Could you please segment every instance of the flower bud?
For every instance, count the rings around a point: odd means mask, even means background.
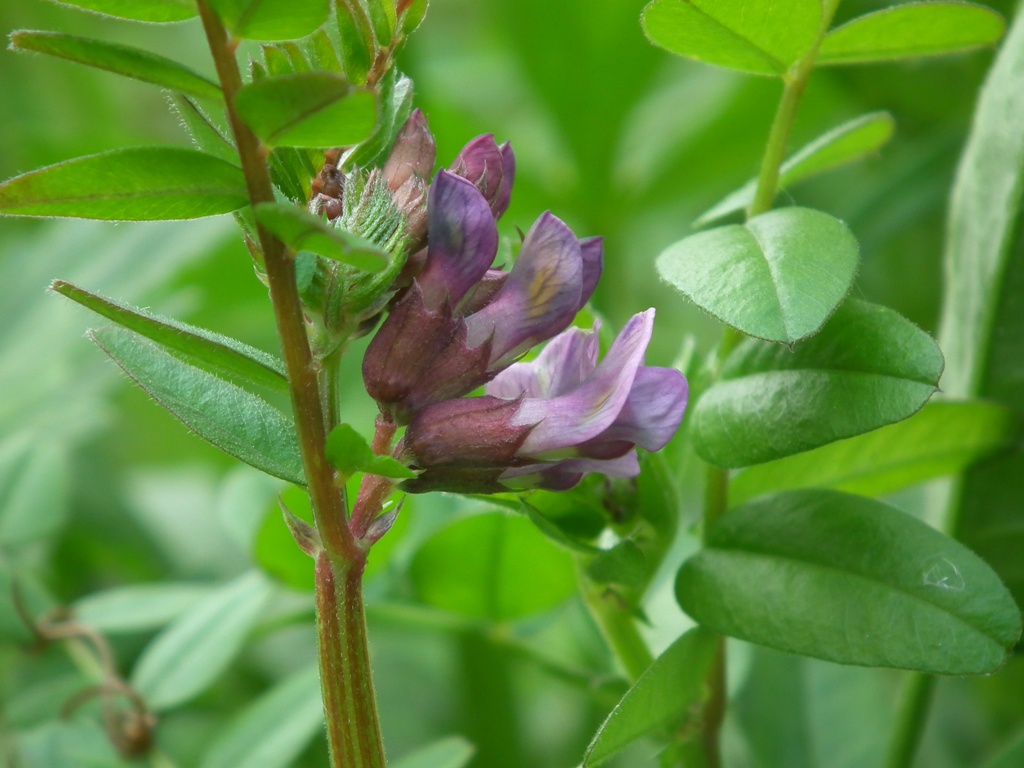
[[[515,160],[511,145],[507,142],[498,147],[492,135],[488,134],[474,139],[467,144],[456,158],[450,170],[454,173],[467,179],[479,189],[488,203],[495,219],[499,219],[509,205],[515,170]]]

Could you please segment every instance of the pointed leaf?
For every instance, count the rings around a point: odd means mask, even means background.
[[[395,762],[393,768],[465,768],[469,763],[475,752],[474,746],[461,736],[449,736],[434,742]]]
[[[568,598],[575,590],[575,577],[571,557],[546,540],[526,518],[498,513],[487,513],[458,520],[437,532],[423,544],[413,557],[410,571],[418,598],[435,607],[469,617],[493,621],[512,620],[550,609]]]
[[[145,22],[171,22],[184,20],[196,16],[198,12],[195,0],[57,0],[62,4],[114,17]]]
[[[688,418],[698,453],[711,463],[737,468],[788,456],[881,427],[909,417],[924,405],[935,389],[942,369],[942,356],[932,338],[892,310],[857,300],[848,300],[818,336],[791,348],[751,340],[741,343],[723,364],[720,380],[702,395]]]
[[[957,53],[996,44],[1005,30],[1005,22],[998,13],[981,5],[958,1],[954,2],[914,2],[898,5],[859,17],[829,32],[821,44],[816,59],[817,64],[854,64]]]
[[[167,147],[141,147],[117,150],[71,160],[24,174],[0,184],[0,214],[29,216],[55,216],[120,221],[190,219],[232,212],[249,204],[242,169],[215,157],[186,149]]]
[[[236,165],[239,161],[237,150],[233,144],[225,135],[195,103],[187,97],[180,94],[171,94],[170,100],[182,123],[187,130],[199,150]]]
[[[291,676],[249,705],[222,730],[204,753],[199,768],[287,768],[294,764],[307,745],[323,728],[324,717],[318,666],[314,665]]]
[[[760,495],[799,488],[829,488],[871,496],[882,496],[939,476],[959,473],[972,464],[1012,448],[1021,438],[1020,420],[1011,410],[990,402],[944,402],[930,402],[915,415],[901,422],[800,454],[748,468],[739,473],[730,483],[729,502],[738,504]]]
[[[705,682],[716,652],[717,640],[713,634],[697,626],[676,639],[654,662],[627,692],[607,717],[588,747],[583,760],[584,768],[600,764],[634,741],[663,726],[681,727],[685,718],[704,697]]]
[[[72,607],[75,618],[104,634],[133,633],[149,631],[165,626],[212,593],[214,589],[213,585],[198,583],[176,583],[165,582],[119,587],[91,594],[76,602]]]
[[[223,20],[225,24],[236,36],[247,39],[270,41],[296,39],[309,35],[322,25],[328,17],[330,9],[329,0],[210,0],[210,4]]]
[[[373,33],[365,13],[358,0],[336,0],[338,32],[340,37],[344,71],[350,81],[359,84],[365,84],[372,61],[373,52],[375,48]]]
[[[295,252],[307,251],[326,258],[353,266],[364,271],[379,272],[387,267],[389,259],[386,253],[369,241],[333,225],[324,219],[293,205],[273,203],[260,203],[255,209],[257,221],[280,239]]]
[[[336,74],[328,72],[309,72],[291,75],[266,77],[244,86],[237,95],[235,103],[239,115],[267,146],[285,146],[319,148],[336,147],[358,144],[373,132],[377,118],[377,101],[373,91],[355,89],[348,81]]]
[[[62,280],[55,280],[49,288],[108,319],[157,343],[167,349],[178,353],[189,363],[219,375],[236,379],[243,383],[265,387],[287,394],[288,386],[283,363],[272,355],[232,338],[151,313],[86,291]]]
[[[707,63],[754,74],[782,75],[811,48],[818,33],[821,11],[819,0],[794,0],[780,4],[770,0],[654,0],[643,10],[642,23],[645,33],[653,43],[671,52]]]
[[[43,53],[119,74],[178,92],[202,98],[221,99],[223,93],[217,84],[179,63],[167,58],[140,49],[93,39],[53,32],[29,31],[18,31],[11,35],[11,50]]]
[[[697,622],[713,631],[790,652],[847,664],[903,668],[938,674],[985,674],[1001,666],[1021,632],[1021,616],[1009,593],[987,564],[959,543],[909,515],[873,500],[831,491],[795,491],[728,511],[708,533],[706,548],[684,564],[677,577],[676,590],[680,604]]]
[[[347,477],[358,472],[366,472],[390,478],[402,479],[416,477],[415,473],[390,456],[379,456],[375,454],[366,440],[348,424],[341,424],[333,429],[328,436],[326,446],[326,457],[329,463]]]
[[[231,455],[267,473],[303,485],[303,471],[292,420],[261,398],[181,360],[134,332],[116,326],[92,330],[89,335],[135,382],[197,434]]]
[[[291,533],[283,520],[279,504],[276,500],[268,509],[256,534],[254,546],[254,557],[260,568],[280,582],[293,589],[312,594],[315,587],[314,560],[296,545]],[[284,506],[299,520],[312,527],[313,517],[308,494],[301,488],[289,486],[281,493],[280,504]]]
[[[254,571],[226,584],[209,597],[197,603],[164,631],[146,648],[136,665],[131,678],[132,685],[143,697],[149,706],[158,712],[185,702],[209,687],[228,667],[241,650],[246,639],[259,620],[271,595],[270,585],[264,577]]]
[[[815,210],[794,207],[779,209],[754,217],[742,225],[729,225],[691,235],[666,249],[656,258],[660,275],[704,310],[744,333],[766,340],[793,343],[816,333],[849,291],[858,265],[858,244],[848,228],[839,220]]]
[[[780,169],[779,188],[785,189],[809,177],[838,168],[878,151],[893,135],[895,124],[891,116],[885,112],[877,112],[861,116],[842,124],[815,139],[784,162]],[[757,180],[752,178],[744,186],[730,194],[698,218],[694,224],[700,226],[747,207],[752,203],[756,192]]]

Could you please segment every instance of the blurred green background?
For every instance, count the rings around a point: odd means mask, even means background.
[[[196,439],[125,380],[81,335],[93,319],[43,291],[56,276],[273,350],[276,343],[266,297],[229,217],[196,222],[126,225],[0,219],[0,558],[37,576],[64,605],[109,586],[165,581],[216,582],[249,568],[253,533],[278,487]],[[438,141],[441,165],[475,134],[492,133],[516,147],[519,175],[502,231],[509,236],[549,208],[583,236],[605,235],[606,274],[593,302],[617,327],[634,312],[655,306],[659,314],[649,363],[670,365],[687,334],[705,351],[717,341],[717,324],[659,282],[652,261],[662,248],[692,231],[690,221],[755,172],[781,85],[674,58],[648,44],[640,31],[638,0],[520,0],[516,3],[433,0],[426,21],[400,57]],[[456,732],[476,743],[478,768],[574,766],[618,689],[592,685],[615,672],[583,610],[575,600],[515,628],[465,626],[412,606],[407,565],[415,543],[460,507],[444,497],[410,503],[408,528],[370,585],[370,628],[388,754],[398,757],[435,738]],[[859,113],[885,109],[897,120],[897,136],[876,158],[786,191],[782,199],[828,211],[847,221],[861,242],[863,263],[854,294],[894,307],[932,333],[939,314],[944,216],[950,183],[990,52],[934,61],[819,72],[812,79],[796,127],[793,148]],[[736,645],[732,675],[738,703],[727,729],[727,747],[739,766],[869,766],[877,763],[888,725],[895,674],[836,667]],[[123,146],[188,143],[157,89],[58,60],[6,52],[0,56],[0,179],[68,158]],[[158,733],[159,747],[175,765],[193,766],[220,727],[267,686],[315,658],[309,596],[282,591],[242,658],[201,698],[165,714]],[[994,680],[943,682],[920,764],[940,768],[976,765],[1022,715],[1020,661]],[[104,19],[38,0],[0,3],[0,30],[53,29],[146,47],[212,73],[198,22],[156,26]],[[33,657],[11,643],[0,648],[0,729],[27,731],[53,717],[82,678],[59,648]],[[650,637],[660,650],[686,622],[663,588],[649,605]],[[351,362],[353,423],[368,427],[374,414],[358,388],[358,349]],[[153,632],[112,637],[124,673]],[[838,22],[885,5],[875,0],[845,0]],[[326,766],[323,745],[316,739],[295,765]],[[640,748],[618,761],[619,766],[654,765],[654,756]],[[1009,14],[1010,1],[988,3]]]

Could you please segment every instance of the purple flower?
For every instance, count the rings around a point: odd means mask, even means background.
[[[559,490],[570,488],[591,471],[617,477],[632,477],[640,472],[635,447],[656,452],[668,442],[681,422],[689,391],[685,378],[678,370],[644,366],[644,355],[653,329],[654,309],[635,315],[615,340],[604,360],[598,365],[597,325],[590,333],[574,327],[554,338],[534,361],[514,364],[497,375],[487,386],[483,397],[448,400],[427,406],[413,418],[399,447],[403,457],[424,473],[403,485],[409,491],[442,490],[480,492],[537,487]]]
[[[474,138],[466,145],[456,158],[451,168],[452,172],[472,182],[480,191],[487,201],[496,220],[508,209],[515,172],[515,158],[510,144],[506,142],[500,146],[496,144],[493,135],[489,134]]]
[[[453,173],[440,171],[430,188],[427,216],[428,252],[422,270],[379,330],[364,356],[363,373],[367,389],[378,403],[385,418],[398,423],[406,423],[420,410],[433,403],[463,396],[494,377],[528,349],[566,329],[591,296],[601,271],[602,249],[600,237],[580,241],[560,219],[545,212],[527,233],[513,268],[507,272],[491,269],[497,251],[498,237],[492,204],[473,182]],[[505,156],[495,144],[493,154],[501,161]]]

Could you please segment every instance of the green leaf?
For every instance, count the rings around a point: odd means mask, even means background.
[[[89,335],[146,392],[197,434],[231,455],[265,472],[297,484],[303,484],[303,471],[292,420],[258,396],[184,362],[132,331],[114,327],[92,330]]]
[[[387,47],[393,38],[397,22],[395,0],[376,0],[365,4],[374,32],[378,47],[382,49]]]
[[[198,14],[195,0],[57,0],[62,4],[114,17],[145,22],[173,22],[192,18]]]
[[[882,496],[936,477],[958,473],[975,463],[1011,448],[1020,438],[1020,419],[1010,410],[992,402],[930,402],[915,415],[901,422],[804,453],[751,467],[740,472],[730,483],[729,502],[738,504],[760,495],[799,488],[822,487],[870,496]]]
[[[327,20],[330,9],[329,0],[210,0],[210,4],[223,20],[225,24],[236,36],[247,39],[266,41],[297,39],[312,33]]]
[[[795,207],[776,210],[754,217],[742,225],[729,225],[691,235],[664,250],[656,260],[660,275],[704,310],[746,334],[771,341],[793,343],[816,333],[849,291],[858,266],[858,244],[844,223],[819,211]]]
[[[132,768],[132,764],[119,757],[109,736],[97,721],[83,721],[73,722],[63,720],[46,722],[19,737],[17,743],[18,765],[32,768]]]
[[[513,620],[553,608],[575,592],[575,578],[571,557],[546,540],[526,518],[498,513],[486,513],[457,520],[436,533],[423,544],[413,557],[410,571],[417,596],[423,601],[437,608],[473,618],[494,621]]]
[[[832,170],[861,159],[877,151],[891,139],[895,128],[895,122],[887,112],[875,112],[855,118],[831,130],[812,141],[784,162],[780,169],[779,188],[784,189],[812,176]],[[754,199],[757,183],[757,179],[751,179],[741,188],[731,193],[697,219],[695,224],[700,226],[748,207]]]
[[[705,459],[720,466],[739,467],[771,460],[812,449],[905,419],[919,410],[934,392],[943,367],[942,355],[932,338],[892,310],[858,300],[848,300],[818,336],[791,348],[750,340],[741,343],[723,363],[719,381],[701,396],[688,417],[697,452]]]
[[[990,760],[985,763],[983,768],[1018,768],[1024,761],[1024,730],[1018,730],[1014,738]]]
[[[233,164],[237,164],[240,160],[235,146],[198,106],[189,98],[180,94],[171,94],[171,103],[196,146],[201,151]]]
[[[260,568],[288,587],[307,593],[313,593],[315,586],[314,560],[297,546],[283,518],[279,503],[283,505],[294,515],[312,526],[314,521],[309,496],[301,487],[289,486],[281,493],[280,502],[276,499],[268,509],[257,532],[254,547],[254,557]]]
[[[289,391],[283,363],[272,355],[232,338],[171,319],[151,314],[144,310],[91,293],[62,280],[55,280],[49,288],[106,318],[157,343],[166,349],[178,353],[184,361],[220,376],[236,379],[240,383],[264,387],[285,394]]]
[[[424,19],[428,9],[428,0],[412,0],[408,4],[406,11],[401,15],[401,29],[403,34],[407,36],[417,29]]]
[[[1000,667],[1020,635],[1022,618],[1009,593],[987,564],[961,544],[907,514],[876,501],[832,491],[794,491],[728,511],[708,533],[706,548],[685,563],[677,577],[676,592],[681,606],[690,616],[712,631],[790,652],[848,664],[902,668],[937,674],[985,674]]]
[[[350,81],[357,84],[365,84],[372,61],[373,53],[375,47],[373,33],[365,13],[357,0],[337,0],[336,5],[338,30],[340,39],[344,71]]]
[[[32,51],[51,55],[153,84],[178,92],[202,98],[221,99],[223,94],[217,84],[179,63],[167,58],[140,49],[88,38],[53,32],[33,31],[18,31],[11,35],[11,49],[18,51]]]
[[[333,429],[328,436],[325,451],[328,462],[346,477],[359,472],[365,472],[391,478],[415,478],[415,473],[390,456],[379,456],[375,454],[367,441],[348,424],[341,424]]]
[[[239,115],[266,145],[320,148],[355,145],[367,138],[375,128],[377,117],[377,99],[372,91],[355,89],[348,81],[336,74],[328,72],[310,72],[291,75],[266,77],[244,86],[236,96],[235,105]]]
[[[671,52],[707,63],[754,74],[781,76],[811,49],[817,36],[821,13],[819,0],[794,0],[781,4],[768,0],[655,0],[646,6],[642,16],[643,30],[653,43]]]
[[[368,167],[375,164],[382,164],[398,133],[413,110],[413,83],[408,77],[399,74],[393,67],[378,84],[381,113],[377,126],[372,135],[351,152],[345,161],[347,167]]]
[[[91,594],[76,602],[71,608],[77,620],[104,634],[136,633],[149,631],[163,627],[179,617],[196,603],[210,595],[213,589],[209,584],[164,582],[119,587]]]
[[[717,640],[713,634],[697,627],[680,636],[666,649],[631,687],[607,717],[587,749],[583,761],[584,768],[600,764],[631,743],[663,726],[670,726],[677,730],[683,727],[683,721],[692,716],[693,709],[703,700],[705,682],[716,652]]]
[[[610,549],[602,551],[588,564],[586,571],[588,578],[600,584],[617,584],[629,590],[642,590],[648,579],[648,566],[644,554],[636,544],[627,539],[619,542]]]
[[[238,768],[245,765],[254,768],[287,768],[294,764],[313,737],[323,730],[324,717],[318,666],[314,665],[291,676],[249,705],[224,728],[220,730],[199,761],[200,768]]]
[[[992,398],[1021,413],[1024,400],[1024,381],[1019,370],[1024,355],[1024,337],[1018,330],[1024,326],[1024,221],[1021,216],[1024,187],[1024,67],[1024,15],[1019,13],[982,89],[969,138],[957,174],[950,206],[945,262],[945,292],[940,338],[949,363],[941,385],[950,398]],[[1024,530],[1021,524],[1020,499],[1024,497],[1024,453],[1019,452],[971,470],[949,498],[936,501],[948,509],[948,519],[959,521],[956,532],[965,543],[987,560],[1003,577],[1020,604],[1024,604]]]
[[[1005,30],[1005,22],[999,14],[985,6],[963,2],[918,2],[899,5],[864,15],[830,31],[823,40],[816,58],[816,64],[855,64],[957,53],[996,44]]]
[[[216,157],[186,149],[169,147],[140,147],[117,150],[70,160],[21,175],[0,184],[0,213],[9,215],[70,217],[116,221],[190,219],[232,212],[249,204],[242,170]]]
[[[436,741],[406,756],[394,763],[393,768],[465,768],[469,763],[475,752],[474,746],[461,736],[449,736]]]
[[[305,251],[367,271],[378,272],[385,269],[389,262],[388,255],[370,241],[335,226],[324,219],[294,205],[274,203],[260,203],[255,208],[257,221],[280,239],[295,252]]]
[[[54,535],[64,523],[67,512],[70,477],[69,459],[65,446],[60,443],[41,440],[29,433],[4,439],[0,446],[0,547],[11,551]]]
[[[131,678],[132,685],[152,709],[160,711],[174,707],[194,697],[210,686],[229,666],[241,650],[246,639],[261,617],[270,597],[271,590],[266,578],[255,572],[250,572],[225,585],[193,607],[154,639],[143,652],[136,665]]]

